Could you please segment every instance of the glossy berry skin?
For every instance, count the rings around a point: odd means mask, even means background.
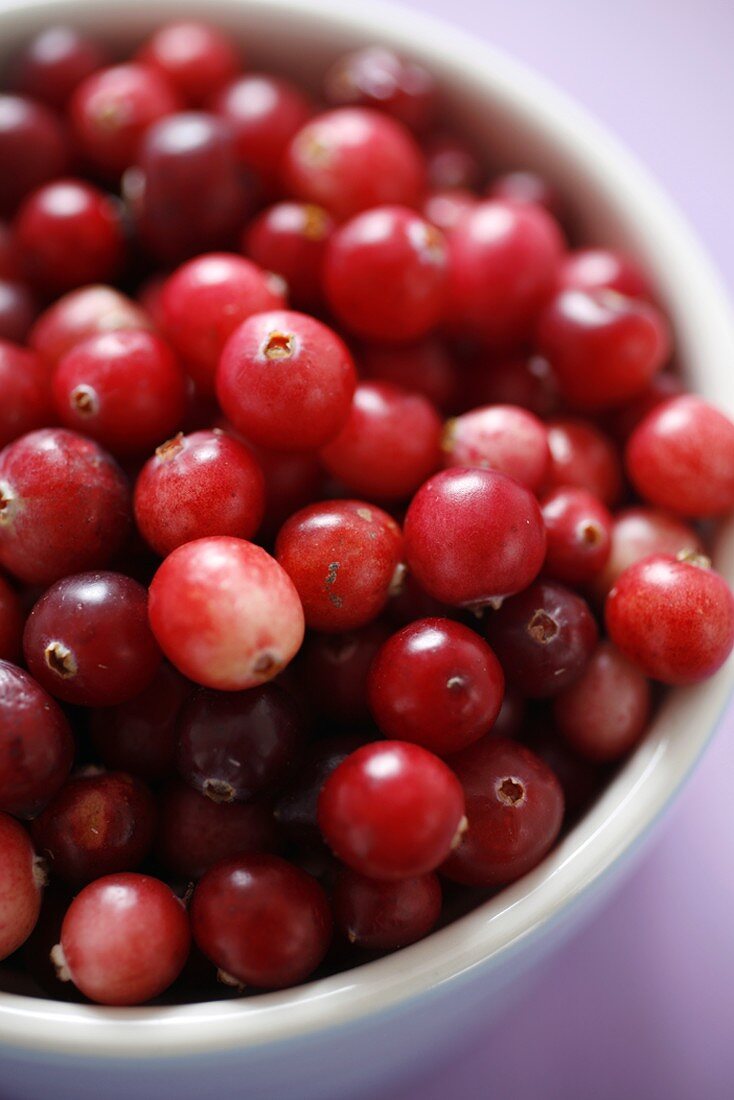
[[[425,147],[426,165],[429,185],[433,188],[450,189],[459,188],[473,190],[481,180],[482,168],[474,153],[465,141],[451,133],[438,133],[428,140]]]
[[[516,346],[530,336],[537,316],[546,298],[552,290],[555,270],[564,249],[560,230],[555,220],[540,207],[497,200],[485,200],[467,213],[449,236],[449,287],[447,313],[453,329],[462,335],[475,335],[488,344],[502,348]]]
[[[158,570],[151,585],[149,611],[152,629],[167,658],[188,678],[207,687],[228,691],[245,690],[271,679],[292,659],[302,642],[304,630],[303,611],[296,590],[284,570],[263,549],[243,540],[229,537],[210,537],[185,544],[172,552]]]
[[[421,338],[437,325],[443,316],[447,274],[447,248],[442,233],[413,211],[403,206],[380,206],[356,215],[335,231],[328,245],[324,274],[325,293],[330,307],[343,326],[363,338],[386,341],[408,341]]]
[[[524,409],[509,405],[493,405],[471,410],[449,421],[444,432],[442,444],[445,466],[476,467],[498,470],[512,477],[527,489],[536,492],[545,481],[550,463],[550,455],[546,428],[538,418]]]
[[[294,514],[280,531],[276,544],[276,558],[294,583],[304,609],[306,624],[309,628],[331,632],[356,629],[375,619],[383,609],[392,590],[400,581],[403,552],[402,535],[399,526],[389,515],[373,505],[358,501],[338,500],[314,504]]]
[[[0,663],[0,809],[19,817],[32,817],[54,796],[64,783],[71,767],[75,746],[67,719],[57,704],[27,672],[2,659]]]
[[[91,440],[64,429],[46,429],[28,433],[0,452],[0,564],[20,580],[29,584],[48,585],[59,578],[82,570],[106,565],[121,546],[128,530],[130,514],[129,490],[123,475],[110,456]],[[79,538],[80,529],[84,531],[84,539]]]
[[[356,382],[355,368],[349,351],[336,333],[312,317],[292,311],[271,311],[251,317],[238,327],[224,348],[217,373],[217,394],[224,413],[238,431],[261,446],[284,450],[314,450],[333,439],[347,419]]]
[[[607,596],[605,611],[606,626],[611,639],[623,654],[649,677],[673,685],[696,683],[714,674],[727,658],[734,644],[734,597],[726,581],[710,567],[707,559],[691,555],[679,560],[671,556],[657,554],[644,559],[631,566],[622,573]]]
[[[187,104],[197,107],[235,76],[241,61],[233,42],[215,27],[204,22],[182,21],[163,24],[138,50],[136,57],[139,62],[157,71]]]
[[[546,529],[547,545],[544,572],[549,576],[570,585],[581,585],[598,576],[608,562],[611,553],[613,518],[604,504],[586,490],[577,488],[559,488],[552,491],[541,500],[541,509]]]
[[[0,388],[4,397],[0,407],[0,447],[4,447],[14,440],[32,430],[43,427],[52,422],[54,415],[49,373],[45,365],[35,353],[15,344],[0,339]]]
[[[105,876],[85,887],[73,900],[63,921],[60,943],[51,953],[62,980],[70,980],[86,997],[99,1004],[123,1006],[141,1004],[159,995],[178,977],[188,956],[191,939],[188,917],[181,902],[163,882],[149,876],[129,872]]]
[[[298,707],[287,691],[275,683],[241,692],[216,692],[204,689],[195,693],[184,706],[178,724],[177,767],[184,780],[208,797],[217,802],[245,801],[277,784],[289,770],[303,739],[303,724]]]
[[[331,938],[332,920],[326,895],[314,878],[277,856],[252,854],[225,860],[208,871],[197,887],[191,905],[191,921],[195,941],[204,954],[220,969],[227,981],[265,989],[281,989],[306,979],[324,958]]]
[[[285,190],[300,199],[323,206],[340,222],[377,205],[398,204],[415,208],[420,201],[425,184],[425,165],[421,152],[409,131],[399,122],[372,108],[342,107],[320,114],[305,124],[293,138],[285,153],[283,164],[283,183]]]
[[[353,945],[370,950],[393,951],[424,938],[438,922],[442,901],[441,885],[437,876],[431,873],[397,882],[378,882],[344,867],[338,874],[332,897],[335,926]]]
[[[116,203],[99,189],[78,179],[63,179],[46,184],[30,195],[21,205],[14,221],[13,230],[24,273],[32,284],[45,292],[56,294],[87,284],[110,281],[121,272],[125,259],[125,244],[120,216]]]
[[[720,516],[734,509],[734,423],[720,411],[695,395],[682,395],[662,404],[647,415],[636,428],[627,444],[625,459],[628,474],[638,492],[649,503],[680,515],[701,518]]]
[[[564,813],[564,796],[558,780],[549,767],[530,750],[516,742],[489,736],[451,757],[451,763],[464,791],[468,826],[459,844],[440,869],[451,880],[468,885],[494,887],[513,882],[534,868],[550,850],[559,833]]]
[[[556,279],[557,289],[562,290],[570,289],[588,291],[607,289],[630,298],[639,298],[654,302],[653,292],[642,270],[632,258],[615,250],[598,247],[587,247],[568,252],[559,265]]]
[[[22,650],[22,636],[25,617],[23,607],[19,598],[15,591],[1,575],[0,578],[0,660],[6,661],[17,662]]]
[[[611,439],[593,424],[585,420],[564,418],[551,420],[548,424],[548,442],[551,454],[551,462],[546,485],[547,490],[568,486],[585,489],[597,497],[608,507],[615,505],[622,494],[623,486],[622,466],[619,455]]]
[[[367,738],[354,733],[326,738],[319,738],[308,750],[288,784],[280,790],[274,813],[278,826],[285,834],[289,842],[301,849],[308,848],[316,849],[324,845],[318,826],[318,801],[324,783],[337,767],[353,752],[366,743]]]
[[[324,94],[328,103],[335,106],[360,106],[380,109],[418,133],[423,131],[431,122],[435,107],[436,87],[434,79],[424,67],[397,54],[393,50],[379,46],[372,46],[353,51],[340,57],[327,71],[324,78]]]
[[[155,121],[180,109],[180,99],[168,81],[151,67],[134,62],[105,67],[86,78],[75,90],[69,105],[70,119],[75,138],[85,156],[94,167],[111,177],[117,176],[136,161],[142,137]]]
[[[0,217],[12,215],[20,201],[30,192],[50,180],[58,177],[66,171],[68,164],[68,147],[66,135],[57,116],[43,105],[21,96],[0,94],[0,162],[3,168],[0,184]]]
[[[22,945],[31,933],[38,919],[41,907],[43,881],[35,862],[35,854],[26,830],[9,815],[0,812],[0,961],[8,957]]]
[[[490,184],[486,192],[487,198],[539,206],[558,219],[562,213],[562,204],[561,197],[547,179],[530,170],[518,170],[505,173],[495,178]]]
[[[62,109],[78,85],[87,77],[107,63],[105,51],[93,40],[74,27],[60,25],[46,27],[33,37],[26,45],[17,61],[15,84],[22,93],[53,108]]]
[[[54,373],[53,390],[57,413],[65,426],[92,437],[116,455],[125,456],[145,453],[172,434],[181,424],[185,416],[186,388],[184,375],[169,347],[153,333],[141,329],[98,334],[80,343],[64,356]]]
[[[609,289],[587,290],[570,289],[559,292],[545,307],[537,322],[537,347],[550,363],[564,399],[575,408],[584,411],[596,411],[611,408],[633,398],[641,392],[665,363],[670,353],[670,333],[664,317],[654,306],[640,299],[627,297]]]
[[[405,519],[404,532],[407,564],[421,585],[429,594],[445,603],[457,606],[482,606],[526,588],[540,571],[545,554],[545,530],[538,504],[532,494],[506,475],[496,471],[456,467],[436,475],[423,485],[413,498]]]
[[[421,875],[433,870],[447,857],[460,831],[464,810],[461,788],[455,776],[439,758],[417,745],[399,741],[384,741],[366,745],[352,753],[327,779],[319,798],[318,821],[325,839],[337,858],[360,873],[379,880],[396,881]]]
[[[367,697],[368,676],[373,658],[390,634],[390,627],[379,620],[357,630],[336,634],[310,633],[299,656],[298,669],[303,690],[311,704],[324,718],[351,726],[355,723],[369,720]]]
[[[242,240],[243,251],[261,267],[282,277],[286,282],[290,299],[297,307],[311,307],[321,305],[323,269],[327,246],[334,228],[334,221],[323,208],[309,203],[279,202],[267,208],[248,225]]]
[[[611,536],[611,549],[609,558],[603,570],[595,579],[593,587],[594,593],[603,599],[623,571],[630,566],[652,554],[670,554],[674,556],[682,552],[705,554],[705,547],[698,533],[682,520],[667,513],[644,507],[631,507],[615,513]]]
[[[426,398],[386,382],[366,381],[357,385],[349,414],[340,432],[321,451],[322,461],[326,469],[352,492],[368,498],[386,501],[407,499],[440,465],[441,420],[436,410]]]
[[[51,368],[56,366],[62,357],[85,339],[97,334],[126,329],[151,329],[153,325],[146,313],[134,302],[111,287],[99,285],[77,289],[61,297],[42,313],[30,333],[29,344]]]
[[[31,612],[24,633],[24,653],[30,671],[45,689],[62,700],[85,706],[112,706],[133,698],[149,685],[158,670],[161,656],[148,624],[146,590],[135,581],[116,572],[80,573],[57,582],[46,591]]]
[[[487,620],[487,636],[510,682],[529,698],[546,698],[557,694],[580,677],[597,644],[598,636],[597,626],[586,602],[567,587],[551,581],[539,581],[504,603],[499,610],[491,612]]]
[[[652,706],[650,685],[644,675],[609,642],[602,642],[592,656],[580,678],[553,701],[553,713],[556,727],[572,747],[584,757],[599,762],[613,761],[625,755],[639,742],[649,721]]]
[[[106,874],[137,869],[152,846],[156,816],[156,806],[152,794],[140,781],[122,773],[98,773],[84,774],[71,778],[31,825],[31,832],[37,851],[47,860],[51,873],[72,886],[82,886]]]
[[[6,281],[0,277],[0,340],[21,343],[25,341],[34,319],[38,310],[36,303],[28,287],[22,283],[13,281]]]
[[[420,341],[403,345],[379,344],[365,344],[359,350],[357,359],[361,372],[369,378],[388,383],[424,396],[441,412],[451,413],[456,409],[461,382],[457,365],[448,348],[437,338],[429,337]]]
[[[285,305],[282,285],[273,276],[247,259],[228,253],[211,253],[198,256],[180,267],[162,283],[160,300],[161,322],[164,333],[185,364],[200,390],[207,394],[213,393],[216,370],[226,342],[241,323],[253,314],[281,308]]]
[[[475,632],[449,619],[429,618],[412,623],[395,634],[383,645],[372,663],[369,680],[370,708],[381,731],[386,737],[415,743],[441,756],[460,750],[488,732],[498,716],[504,693],[504,673],[492,650]]]
[[[313,113],[311,103],[298,86],[289,80],[266,73],[246,73],[228,84],[211,102],[211,109],[228,123],[234,135],[236,155],[241,166],[254,173],[269,190],[276,184],[283,156],[291,140]]]

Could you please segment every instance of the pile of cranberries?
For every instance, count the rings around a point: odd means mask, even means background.
[[[673,335],[654,290],[634,260],[607,248],[571,246],[562,200],[545,180],[525,170],[491,176],[460,136],[440,130],[437,87],[425,68],[382,48],[362,49],[335,61],[317,99],[287,78],[253,70],[230,37],[203,22],[164,25],[123,62],[73,28],[44,29],[15,58],[0,99],[0,949],[3,988],[118,1005],[283,988],[407,945],[535,867],[644,735],[660,685],[692,684],[715,673],[734,645],[734,598],[705,555],[713,521],[734,510],[734,423],[685,387],[670,369]]]

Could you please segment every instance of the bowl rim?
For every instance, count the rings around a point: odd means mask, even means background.
[[[734,662],[732,658],[710,682],[669,693],[646,739],[589,812],[537,869],[464,917],[397,954],[297,988],[246,999],[173,1006],[112,1009],[0,993],[0,1044],[39,1053],[97,1057],[161,1058],[263,1046],[354,1023],[445,989],[481,969],[483,976],[506,962],[516,949],[569,911],[640,841],[686,779],[716,727],[734,687]],[[734,324],[723,287],[695,238],[673,205],[626,149],[567,95],[496,48],[430,15],[373,0],[368,9],[348,6],[336,0],[217,0],[206,9],[213,21],[226,14],[238,22],[274,11],[294,22],[315,21],[358,35],[366,44],[379,39],[413,56],[451,68],[494,100],[551,132],[565,157],[616,202],[636,228],[647,262],[673,315],[686,359],[704,364],[701,390],[733,409]],[[91,24],[107,19],[93,0],[8,0],[0,13],[0,28],[18,30],[46,16],[55,19],[88,13]],[[734,582],[734,524],[728,524],[718,538],[717,565]],[[153,9],[160,19],[201,11],[201,0],[158,0]],[[126,11],[150,9],[149,0],[126,0]]]

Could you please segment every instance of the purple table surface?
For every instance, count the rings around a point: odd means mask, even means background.
[[[381,1100],[549,1100],[693,1100],[730,1100],[734,1093],[734,945],[731,914],[734,910],[734,833],[731,814],[734,765],[734,703],[708,753],[659,830],[653,845],[604,911],[540,969],[521,999],[472,1046],[429,1075],[416,1066],[411,1081],[381,1092]],[[534,67],[583,103],[639,156],[678,202],[709,250],[730,288],[734,288],[734,224],[731,201],[734,173],[732,135],[734,7],[725,0],[518,0],[502,3],[470,0],[413,0],[413,7],[445,17]]]

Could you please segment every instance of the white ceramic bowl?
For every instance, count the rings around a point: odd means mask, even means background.
[[[175,1007],[113,1010],[0,994],[0,1094],[4,1100],[128,1099],[133,1096],[200,1100],[212,1094],[308,1100],[375,1095],[385,1077],[427,1062],[500,1009],[520,974],[602,896],[618,868],[676,793],[708,741],[734,684],[734,663],[702,686],[670,693],[645,741],[583,821],[535,871],[456,923],[392,957],[294,990],[247,999]],[[104,37],[132,42],[165,19],[197,12],[238,34],[251,58],[315,82],[325,63],[344,50],[379,40],[422,61],[438,76],[455,123],[484,149],[495,165],[537,167],[564,191],[590,241],[620,245],[637,256],[651,275],[673,320],[680,363],[693,388],[734,412],[734,329],[724,293],[701,250],[671,204],[624,149],[579,108],[539,78],[482,43],[410,10],[327,0],[129,0],[116,5],[100,0],[0,0],[0,51],[7,54],[33,31],[52,22],[72,22]],[[734,582],[734,525],[720,536],[716,564]]]

